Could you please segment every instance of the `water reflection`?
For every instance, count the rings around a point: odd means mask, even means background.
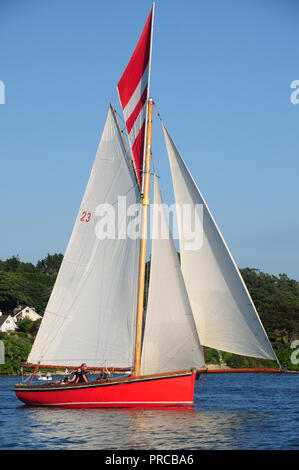
[[[20,443],[22,448],[36,448],[38,442],[38,448],[73,449],[216,449],[230,449],[239,448],[240,435],[244,441],[244,435],[249,424],[259,419],[256,413],[235,413],[204,411],[195,408],[179,409],[129,409],[112,409],[68,410],[20,407],[18,413],[25,414],[28,425],[24,441]]]
[[[293,376],[284,375],[279,377],[263,375],[245,374],[241,377],[237,374],[230,376],[211,376],[196,384],[194,407],[184,408],[138,409],[89,409],[81,410],[64,409],[32,408],[21,405],[12,391],[16,378],[1,378],[0,383],[0,448],[23,449],[137,449],[189,450],[202,449],[298,449],[298,408],[293,405],[297,403],[299,375]]]

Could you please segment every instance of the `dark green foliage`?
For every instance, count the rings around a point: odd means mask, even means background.
[[[292,364],[291,357],[293,351],[290,347],[292,340],[299,339],[299,283],[295,280],[289,279],[286,274],[280,274],[278,277],[264,273],[257,269],[246,268],[240,270],[269,338],[281,364],[289,369],[299,370],[299,365]],[[63,258],[62,254],[48,254],[46,258],[37,262],[36,267],[31,263],[21,262],[18,255],[13,256],[5,261],[0,260],[0,308],[4,314],[10,313],[19,304],[25,304],[36,308],[36,311],[42,315],[44,311]],[[33,322],[27,319],[17,325],[21,327],[18,333],[6,334],[0,334],[0,340],[4,340],[7,356],[5,365],[0,365],[0,374],[19,373],[20,363],[26,361],[40,322]],[[254,368],[275,367],[275,362],[254,359],[206,348],[206,363],[225,363],[232,368]],[[146,307],[149,282],[150,260],[146,264],[144,310]]]
[[[37,273],[19,272],[10,272],[0,271],[0,307],[3,313],[11,313],[18,303],[36,307],[37,313],[44,312],[47,302],[55,281],[55,278]]]
[[[256,368],[260,369],[267,368],[278,368],[278,364],[274,361],[270,360],[265,360],[249,357],[242,356],[224,352],[222,352],[222,356],[224,361],[225,361],[226,365],[232,368]]]
[[[26,316],[23,320],[17,323],[18,327],[21,332],[26,333],[30,338],[30,335],[34,338],[37,333],[38,330],[41,323],[41,319],[36,321],[34,321],[27,317],[26,319]]]
[[[240,270],[264,326],[268,334],[272,344],[279,343],[287,344],[294,339],[299,338],[299,283],[295,280],[289,279],[286,274],[281,274],[277,277],[272,275],[266,274],[257,269],[244,268]]]
[[[218,351],[215,350],[211,348],[206,347],[205,350],[205,360],[206,364],[216,364],[220,365],[220,357]]]
[[[289,348],[289,345],[282,347],[278,350],[276,352],[278,358],[280,362],[283,367],[289,370],[294,370],[299,371],[299,364],[297,364],[291,361],[291,357],[294,352],[294,350]],[[296,355],[296,359],[298,360],[298,352]]]
[[[293,351],[290,347],[292,340],[299,338],[299,283],[295,280],[289,279],[286,274],[281,274],[277,277],[272,275],[266,274],[257,269],[245,268],[240,271],[259,314],[261,320],[270,340],[281,365],[290,370],[299,370],[299,365],[291,363],[291,355]],[[224,352],[220,352],[223,362],[232,368],[273,368],[278,367],[274,361],[270,361],[246,357]],[[217,358],[219,352],[206,348],[206,363],[218,363]],[[214,351],[212,356],[210,351]]]
[[[36,267],[31,263],[27,263],[21,262],[18,256],[14,256],[4,261],[0,261],[0,308],[4,314],[11,313],[14,308],[19,304],[24,304],[35,307],[36,311],[41,314],[44,312],[46,305],[55,281],[57,273],[63,258],[62,254],[49,255],[43,260],[38,260]]]
[[[37,270],[42,273],[49,275],[57,275],[59,269],[62,262],[63,256],[62,254],[57,254],[57,253],[53,255],[48,254],[46,258],[38,261],[36,267]]]
[[[20,374],[20,367],[22,363],[26,361],[31,349],[33,340],[29,338],[25,335],[16,333],[10,334],[0,333],[0,340],[3,341],[5,349],[5,363],[0,365],[0,374],[7,375]]]

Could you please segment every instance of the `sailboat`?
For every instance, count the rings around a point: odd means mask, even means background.
[[[65,254],[39,330],[25,366],[36,367],[30,383],[15,384],[15,395],[25,404],[39,406],[82,407],[126,407],[193,406],[196,374],[205,370],[203,346],[243,355],[277,360],[261,321],[235,262],[213,217],[194,180],[163,122],[162,126],[168,154],[176,204],[180,208],[188,207],[193,226],[199,228],[195,243],[191,243],[184,216],[178,217],[180,261],[177,254],[159,184],[159,178],[151,172],[153,101],[149,93],[154,12],[154,3],[137,45],[117,87],[128,135],[129,147],[121,129],[115,109],[111,104],[88,182]],[[103,377],[84,383],[54,383],[36,384],[32,381],[39,368],[75,370],[84,361],[89,370],[111,372],[109,379]],[[154,184],[152,238],[150,276],[146,315],[144,311],[145,272],[151,179]]]

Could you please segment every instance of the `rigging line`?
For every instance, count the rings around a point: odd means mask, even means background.
[[[155,159],[153,153],[152,156],[152,164],[155,176],[160,179],[161,178],[157,173],[155,167]],[[154,100],[153,102],[153,105],[155,109],[158,116],[158,117],[163,124],[163,122],[162,118],[159,112],[156,104]]]
[[[147,171],[146,171],[142,169],[138,169],[135,171],[140,171],[141,173],[153,175],[155,174],[155,172]],[[157,174],[156,176],[158,176]]]
[[[161,177],[157,174],[155,166],[155,159],[154,154],[155,153],[151,152],[151,164],[153,168],[153,172],[150,172],[150,175],[155,176],[160,179]],[[140,170],[138,171],[141,171],[143,173],[147,173],[146,171]]]
[[[153,173],[150,174],[152,174],[158,178],[160,179],[161,178],[157,173],[155,168],[155,164],[154,157],[152,157],[152,163],[153,169]]]
[[[121,131],[128,139],[128,135],[126,129],[126,124],[125,120],[124,120],[122,115],[114,108],[115,110],[115,112],[120,119],[124,124],[124,126],[121,130]]]
[[[161,122],[163,122],[163,120],[160,113],[159,112],[159,111],[155,102],[153,103],[157,114],[159,119],[160,119]]]
[[[125,120],[124,120],[122,115],[115,109],[115,111],[116,113],[123,122],[125,125]]]
[[[136,186],[138,189],[138,184],[137,182],[132,186],[130,187],[132,188],[130,188],[124,193],[120,195],[117,196],[119,197],[124,197],[128,195],[131,191],[135,190]],[[112,205],[110,206],[115,207],[118,203],[118,199],[116,202],[116,200],[110,204]]]
[[[126,124],[124,119],[122,113],[118,111],[114,105],[113,106],[114,110],[117,115],[122,122],[124,123],[124,127],[121,130],[121,131],[128,139],[128,135],[126,131]],[[114,97],[112,98],[115,98],[118,102],[119,96],[115,95],[114,95]]]

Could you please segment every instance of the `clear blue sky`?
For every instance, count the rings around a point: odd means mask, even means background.
[[[299,237],[298,197],[299,153],[299,106],[291,103],[291,82],[299,79],[298,45],[299,41],[299,2],[295,0],[156,0],[152,65],[151,92],[168,129],[208,203],[239,267],[255,267],[272,274],[285,273],[299,281],[298,241]],[[152,3],[146,0],[111,1],[89,0],[0,0],[0,79],[5,85],[5,104],[0,106],[1,209],[0,258],[5,259],[17,253],[23,261],[35,262],[50,253],[60,252],[64,253],[89,174],[111,99],[120,112],[116,86],[139,37]],[[154,125],[153,153],[155,168],[161,176],[162,192],[166,201],[172,203],[171,183],[168,179],[168,163],[160,125],[157,118]]]

